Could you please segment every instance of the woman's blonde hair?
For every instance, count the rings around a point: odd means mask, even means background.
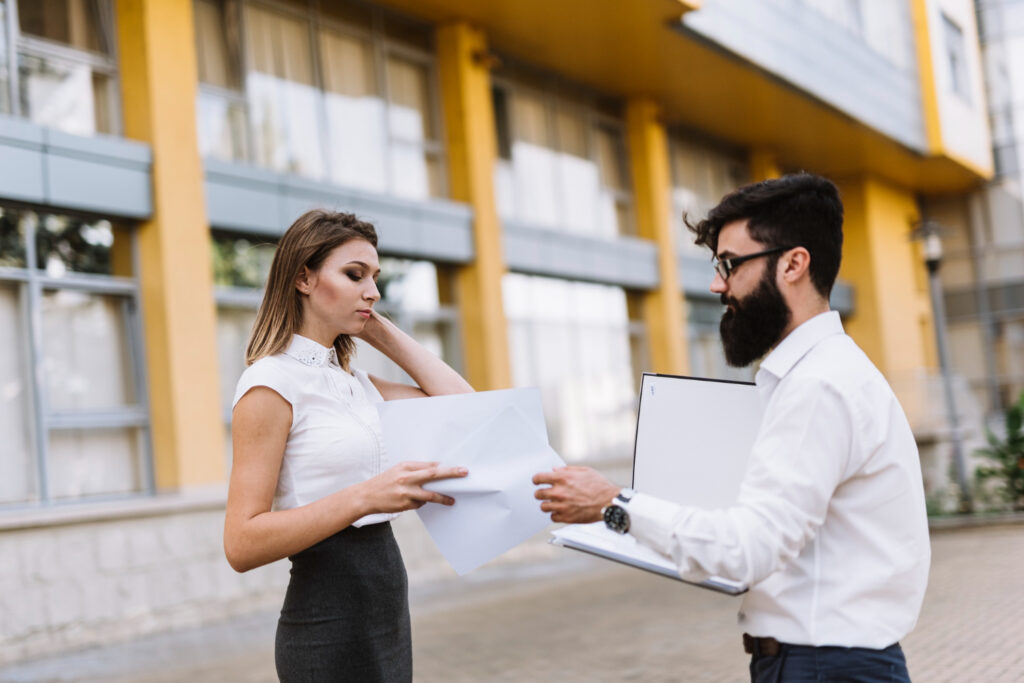
[[[260,358],[283,352],[301,327],[302,315],[301,293],[296,288],[296,281],[304,266],[315,273],[335,248],[353,239],[362,239],[377,247],[377,234],[372,224],[358,220],[353,214],[316,209],[304,213],[288,229],[280,240],[272,262],[263,297],[246,350],[246,364],[250,365]],[[347,370],[355,348],[354,341],[347,335],[339,335],[333,342],[340,364]]]

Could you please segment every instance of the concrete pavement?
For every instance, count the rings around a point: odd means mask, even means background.
[[[735,621],[737,600],[568,551],[556,562],[503,570],[499,575],[482,570],[457,583],[416,590],[412,595],[416,680],[422,682],[547,681],[743,681],[748,676]],[[918,627],[903,643],[915,682],[1024,681],[1024,650],[1019,643],[1024,630],[1024,524],[935,532],[933,536],[933,564],[928,592]],[[144,638],[130,643],[23,664],[0,671],[0,683],[56,681],[166,683],[173,681],[264,683],[274,682],[273,655],[274,614],[262,613],[211,626]]]

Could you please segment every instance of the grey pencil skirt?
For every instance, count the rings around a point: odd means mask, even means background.
[[[312,683],[342,681],[406,683],[412,680],[412,658],[407,576],[403,561],[389,523],[348,528],[291,557],[290,579],[276,632],[275,658],[278,677],[284,683]]]

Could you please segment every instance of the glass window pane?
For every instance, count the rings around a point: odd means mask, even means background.
[[[420,23],[390,14],[385,16],[384,27],[385,34],[388,39],[408,46],[417,48],[430,53],[433,49],[433,40],[430,28]]]
[[[326,112],[329,131],[329,152],[333,180],[340,184],[378,191],[387,190],[387,135],[384,102],[377,88],[372,46],[366,41],[335,32],[321,33],[321,54]]]
[[[389,110],[390,133],[399,140],[412,141],[433,140],[437,137],[432,112],[429,71],[424,65],[393,56],[387,59],[387,74],[390,103]]]
[[[6,8],[3,2],[0,0],[0,112],[7,113],[11,112],[11,104],[9,94],[9,77],[7,54],[6,17]]]
[[[117,232],[108,220],[90,221],[74,217],[58,215],[46,215],[36,219],[33,214],[30,219],[39,221],[36,227],[37,268],[44,269],[50,277],[60,277],[69,271],[81,273],[112,274],[115,254],[115,237]],[[118,240],[129,240],[128,236],[123,233]],[[118,249],[127,248],[127,244],[118,243]]]
[[[560,152],[584,159],[589,159],[587,140],[587,124],[584,112],[581,108],[569,105],[560,105],[556,111],[556,117],[558,137],[558,145]]]
[[[237,382],[245,368],[245,351],[256,315],[256,311],[251,309],[220,306],[217,310],[217,343],[220,379],[222,412],[226,419],[230,419],[233,397]]]
[[[200,91],[197,98],[198,134],[200,153],[202,157],[220,159],[230,161],[244,161],[248,157],[246,137],[246,114],[244,104],[227,98]]]
[[[20,305],[18,288],[13,286],[0,286],[0,382],[0,432],[3,436],[3,455],[0,459],[0,503],[24,502],[33,499],[36,493],[36,459],[33,451],[30,428],[33,422],[29,384],[28,362],[24,355],[24,350],[27,344],[27,334],[22,323],[23,317]]]
[[[604,127],[598,127],[596,133],[598,160],[603,185],[620,191],[629,191],[630,187],[624,139],[620,131]]]
[[[53,411],[101,410],[134,405],[137,399],[131,363],[132,351],[129,347],[125,300],[121,297],[94,294],[70,290],[46,290],[43,294],[41,309],[42,362],[41,369],[46,382],[48,406]]]
[[[56,499],[108,494],[128,493],[142,489],[141,475],[139,466],[140,446],[140,431],[135,428],[118,429],[55,430],[50,433],[49,440],[48,477],[51,496]]]
[[[247,75],[256,162],[279,171],[292,172],[315,178],[324,177],[321,136],[318,115],[319,90],[315,87],[308,26],[306,22],[267,10],[247,7],[247,59],[250,70]]]
[[[262,289],[268,277],[276,246],[272,243],[265,240],[253,239],[229,233],[214,233],[211,237],[213,268],[215,285],[230,287],[242,287]]]
[[[22,212],[16,211],[8,208],[0,207],[0,267],[26,268],[25,233],[25,225]]]
[[[28,2],[20,2],[18,6],[18,15],[21,32],[55,41],[79,49],[105,53],[110,53],[109,29],[111,25],[113,9],[109,0],[32,0]]]
[[[415,199],[426,199],[432,196],[437,190],[436,168],[432,170],[430,161],[422,148],[416,146],[396,143],[392,146],[389,156],[391,163],[392,190],[395,195]]]
[[[514,380],[517,386],[532,385],[541,387],[552,445],[568,461],[629,457],[635,425],[635,390],[626,292],[617,287],[510,274],[503,277],[503,295],[509,323],[509,340]]]
[[[228,89],[237,90],[241,88],[241,81],[238,60],[238,29],[234,20],[236,4],[225,8],[225,3],[217,0],[199,0],[196,4],[195,24],[196,28],[198,75],[200,82]]]
[[[87,65],[28,55],[19,55],[19,96],[23,114],[38,124],[81,135],[90,135],[96,133],[113,133],[113,121],[110,102],[111,92],[111,81],[109,77],[95,72]]]

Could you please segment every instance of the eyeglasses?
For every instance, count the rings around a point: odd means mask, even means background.
[[[788,250],[793,247],[776,247],[759,252],[747,255],[720,259],[716,257],[713,260],[713,267],[723,280],[727,280],[736,269],[740,265],[750,260],[764,256]]]

